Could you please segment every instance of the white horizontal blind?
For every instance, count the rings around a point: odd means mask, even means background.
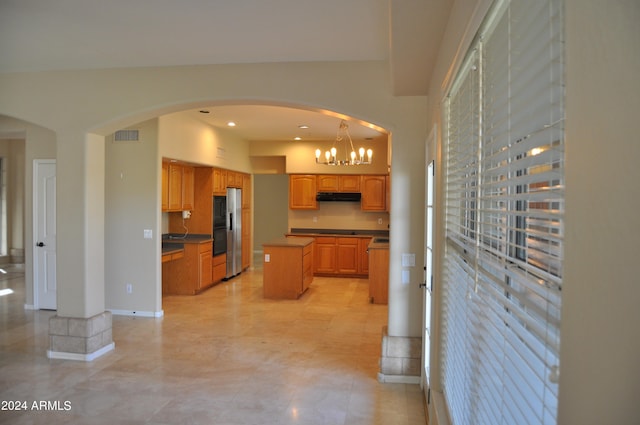
[[[559,366],[560,316],[562,276],[562,218],[564,207],[564,118],[562,0],[531,1],[523,0],[505,0],[492,9],[451,91],[447,104],[446,244],[443,289],[442,381],[453,424],[554,424],[557,408],[557,385],[554,381]]]

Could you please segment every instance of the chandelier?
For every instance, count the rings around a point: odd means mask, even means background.
[[[357,155],[348,129],[348,124],[343,120],[340,121],[335,141],[330,150],[325,151],[324,156],[324,161],[321,160],[322,151],[316,148],[315,155],[317,164],[332,165],[368,165],[372,163],[372,149],[366,150],[366,161],[365,158],[365,148],[360,147]],[[338,159],[338,148],[342,148],[340,153],[344,152],[344,159]]]

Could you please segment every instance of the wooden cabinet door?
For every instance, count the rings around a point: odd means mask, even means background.
[[[339,185],[338,190],[341,192],[354,192],[352,193],[360,192],[360,175],[341,175],[339,179]]]
[[[339,175],[317,175],[317,192],[333,192],[338,191],[339,183]]]
[[[368,246],[371,241],[371,238],[359,238],[359,243],[358,247],[359,253],[359,261],[358,274],[368,275],[369,269],[369,259]]]
[[[314,269],[315,273],[335,273],[336,269],[336,237],[316,237],[315,242],[315,256]]]
[[[198,289],[203,289],[211,285],[212,279],[212,251],[209,250],[199,253],[199,259],[198,282]]]
[[[243,180],[242,187],[242,209],[246,209],[250,208],[252,196],[251,188],[252,190],[251,181],[251,175],[247,174],[242,175]]]
[[[290,175],[289,190],[289,209],[318,209],[316,198],[316,175]]]
[[[365,211],[386,211],[386,177],[379,175],[363,175],[361,178],[361,192],[362,196],[361,201],[361,209]]]
[[[359,251],[358,246],[359,248],[358,238],[337,238],[337,272],[340,274],[357,274],[358,270]]]
[[[213,170],[213,191],[212,195],[225,196],[226,194],[226,174],[223,169],[215,168]]]
[[[182,206],[182,165],[170,163],[169,166],[168,180],[169,184],[168,199],[168,211],[177,211],[181,210]]]
[[[162,202],[161,207],[162,211],[167,211],[169,208],[169,163],[163,161],[162,164]]]
[[[190,166],[183,166],[182,181],[182,210],[193,210],[194,206],[194,175],[195,171],[194,167]]]
[[[251,246],[251,209],[242,209],[242,269],[248,268],[250,266],[252,253]],[[243,195],[244,198],[244,192]]]

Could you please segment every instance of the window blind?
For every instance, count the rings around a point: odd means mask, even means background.
[[[497,1],[487,16],[445,102],[446,138],[446,240],[442,288],[442,308],[441,373],[445,398],[453,424],[555,424],[557,408],[557,379],[559,360],[564,194],[564,117],[562,0],[529,1],[525,0]]]

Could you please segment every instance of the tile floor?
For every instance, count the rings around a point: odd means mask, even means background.
[[[195,297],[165,297],[163,307],[166,316],[160,319],[113,316],[113,335],[116,349],[91,363],[46,359],[48,320],[53,311],[24,311],[24,273],[15,267],[3,267],[8,273],[0,275],[0,289],[11,288],[15,293],[0,297],[0,401],[6,409],[12,401],[26,402],[30,410],[34,401],[59,401],[59,411],[0,412],[0,424],[217,424],[226,425],[261,424],[349,425],[372,424],[425,424],[422,392],[418,385],[384,384],[376,382],[382,326],[386,323],[387,307],[369,304],[367,280],[357,279],[316,278],[308,292],[298,301],[263,300],[261,268],[246,272]]]

